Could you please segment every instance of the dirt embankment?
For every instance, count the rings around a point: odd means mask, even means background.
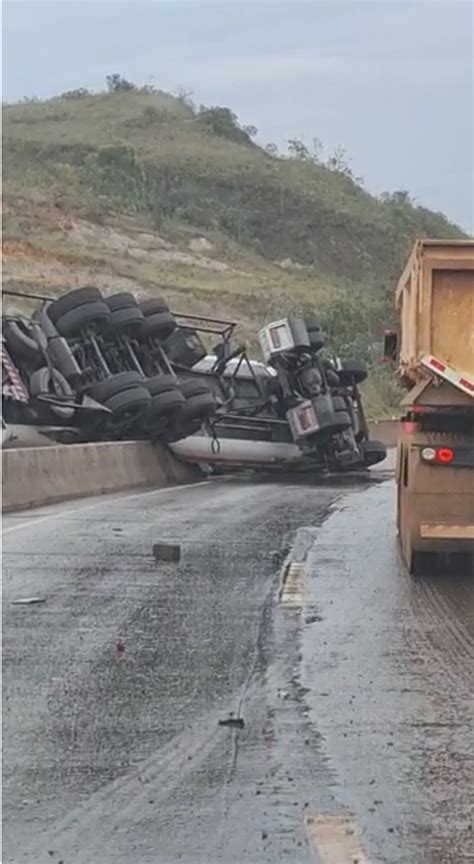
[[[144,268],[155,268],[157,272],[179,268],[191,268],[201,273],[225,274],[247,278],[251,275],[234,268],[214,255],[214,245],[202,237],[191,237],[185,249],[167,240],[156,232],[140,230],[140,226],[131,225],[129,232],[68,216],[51,206],[27,206],[27,213],[22,212],[21,201],[16,201],[14,206],[4,205],[4,215],[13,216],[17,231],[12,235],[6,230],[3,242],[3,266],[4,284],[10,288],[29,285],[31,290],[36,286],[41,292],[53,294],[85,284],[95,285],[106,292],[120,290],[132,290],[138,294],[150,292],[149,282],[140,271]]]

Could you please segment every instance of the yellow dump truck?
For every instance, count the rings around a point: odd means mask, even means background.
[[[410,572],[415,572],[428,553],[474,552],[474,241],[447,241],[421,240],[416,243],[396,290],[396,303],[400,324],[399,337],[394,332],[386,334],[386,354],[393,359],[398,355],[398,371],[402,382],[408,391],[402,402],[404,411],[400,426],[397,459],[397,523],[403,557]]]

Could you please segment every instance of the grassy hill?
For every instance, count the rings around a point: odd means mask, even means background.
[[[95,95],[79,90],[48,101],[5,106],[3,116],[4,148],[4,282],[10,286],[29,285],[50,294],[84,283],[96,284],[108,292],[130,288],[137,293],[165,293],[175,308],[241,320],[243,334],[251,343],[261,322],[290,310],[309,311],[321,319],[342,351],[370,356],[384,324],[391,322],[394,285],[415,236],[459,237],[464,235],[442,215],[412,204],[407,193],[395,193],[380,200],[368,194],[354,178],[341,153],[326,164],[297,141],[285,157],[262,149],[252,141],[254,130],[242,127],[228,108],[197,108],[187,100],[153,90],[129,88],[116,79],[108,93]]]

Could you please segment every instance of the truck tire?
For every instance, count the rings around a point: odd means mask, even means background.
[[[330,387],[336,387],[341,386],[340,380],[334,364],[329,358],[322,358],[321,363],[324,373],[327,382]]]
[[[341,386],[341,381],[338,374],[333,370],[329,368],[325,370],[325,374],[326,380],[330,388],[337,388]]]
[[[347,411],[334,411],[334,423],[332,427],[334,431],[347,429],[348,427],[352,426],[352,423],[350,415]]]
[[[170,312],[169,307],[164,298],[157,297],[142,301],[139,303],[139,307],[145,316],[146,317],[153,314],[157,313],[166,312]]]
[[[33,335],[34,331],[28,324],[21,319],[11,319],[5,318],[2,322],[2,330],[6,343],[7,347],[11,352],[13,356],[26,362],[36,365],[42,361],[43,355]]]
[[[398,490],[399,495],[398,500],[398,508],[397,519],[399,531],[399,539],[402,557],[410,574],[414,574],[416,559],[415,551],[413,547],[413,527],[411,523],[409,509],[409,497],[406,488],[401,488],[399,483]]]
[[[163,346],[168,359],[172,362],[188,368],[192,368],[197,363],[206,356],[207,352],[196,330],[192,328],[188,327],[177,326],[176,328],[168,338]]]
[[[322,329],[318,322],[314,319],[305,319],[305,322],[308,333],[311,349],[316,352],[320,350],[324,345],[326,340]]]
[[[184,419],[182,412],[176,419],[172,417],[172,420],[163,431],[163,440],[167,443],[172,443],[183,439],[198,432],[202,424],[202,419],[198,418],[196,419],[190,418]]]
[[[359,384],[366,380],[368,376],[367,368],[363,363],[353,360],[355,361],[348,361],[343,363],[341,369],[336,371],[342,386],[350,386],[354,384]]]
[[[210,389],[206,383],[199,379],[188,378],[180,382],[179,386],[182,393],[187,398],[203,394],[207,394],[211,393]]]
[[[74,392],[65,377],[56,369],[51,370],[47,367],[42,367],[32,373],[29,379],[29,390],[32,397],[37,397],[43,395],[54,395],[69,399],[74,403]],[[64,406],[48,405],[49,410],[62,420],[69,420],[73,415],[75,410],[74,406],[65,404]]]
[[[410,575],[415,576],[426,574],[429,565],[433,565],[437,554],[427,551],[423,551],[415,548],[415,532],[411,517],[410,502],[410,497],[404,489],[401,496],[401,500],[399,539],[403,558]]]
[[[343,397],[338,395],[338,396],[332,396],[334,410],[337,412],[342,411],[347,411],[347,406],[345,401]]]
[[[181,413],[184,409],[186,405],[186,401],[184,395],[177,389],[160,393],[152,397],[148,412],[148,416],[156,418],[173,416]]]
[[[178,386],[177,384],[177,380],[173,375],[167,374],[159,374],[144,381],[144,384],[152,396],[155,396],[163,393],[172,392],[176,390]]]
[[[384,443],[374,440],[363,441],[361,445],[365,465],[370,466],[375,465],[383,461],[387,455],[387,449]]]
[[[129,371],[127,372],[119,373],[103,381],[93,385],[90,389],[89,394],[92,398],[101,403],[116,394],[129,389],[135,386],[144,386],[144,380],[138,371]]]
[[[162,311],[151,314],[145,315],[145,319],[143,329],[143,336],[146,338],[154,335],[164,341],[173,332],[176,327],[176,322],[173,315],[166,311]]]
[[[186,421],[193,419],[205,419],[212,416],[215,412],[217,407],[217,404],[211,392],[209,390],[207,393],[203,393],[188,397],[182,414],[183,420]]]
[[[325,344],[325,339],[324,334],[320,331],[309,331],[308,335],[309,335],[310,346],[313,352],[318,352],[323,348]]]
[[[79,288],[69,292],[51,303],[47,308],[47,315],[55,325],[59,319],[71,311],[89,303],[99,302],[102,301],[102,296],[99,290],[94,287]]]
[[[103,402],[104,406],[108,408],[117,416],[121,417],[122,419],[131,418],[145,411],[150,404],[151,400],[149,392],[142,386],[137,386],[123,390],[108,398]]]
[[[308,332],[311,331],[316,330],[320,330],[321,328],[320,322],[315,317],[309,316],[304,319],[304,321]]]
[[[138,305],[137,301],[133,294],[129,292],[120,292],[122,293],[117,293],[104,298],[104,301],[110,310],[111,312],[119,310],[132,308]]]
[[[77,308],[74,308],[57,319],[55,323],[58,331],[61,335],[68,337],[78,335],[84,328],[93,324],[102,329],[106,326],[110,317],[110,312],[107,306],[101,301],[85,303]]]
[[[115,309],[110,312],[110,316],[107,323],[106,335],[114,335],[124,333],[135,334],[141,332],[145,320],[143,314],[139,308],[136,306]]]

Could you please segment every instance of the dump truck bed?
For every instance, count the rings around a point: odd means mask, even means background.
[[[404,379],[414,384],[426,377],[427,371],[421,359],[431,356],[470,379],[474,378],[474,240],[448,241],[418,240],[415,246],[397,287],[396,302],[401,321],[400,372]]]

